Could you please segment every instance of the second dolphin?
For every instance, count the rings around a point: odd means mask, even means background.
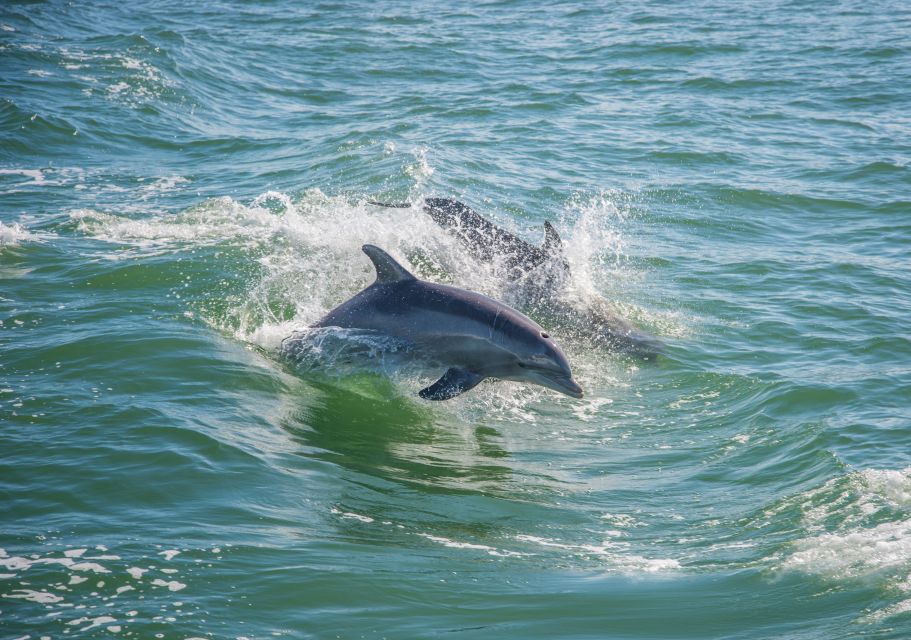
[[[463,203],[448,198],[425,198],[422,209],[439,225],[457,238],[475,259],[489,263],[501,259],[506,267],[505,274],[517,303],[525,312],[545,318],[549,324],[563,333],[576,335],[586,342],[649,359],[662,351],[662,345],[656,338],[639,330],[611,310],[609,304],[599,296],[583,299],[567,295],[571,274],[560,237],[549,222],[544,222],[544,241],[540,247],[529,243],[492,223]],[[392,204],[369,200],[368,204],[396,208],[410,208],[412,203]]]

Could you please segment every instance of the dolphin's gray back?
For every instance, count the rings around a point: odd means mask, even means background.
[[[332,326],[376,330],[402,338],[414,340],[425,336],[442,334],[471,335],[491,340],[497,332],[515,340],[524,335],[540,336],[543,330],[538,324],[504,304],[481,294],[458,288],[417,280],[375,283],[329,313],[313,326],[318,327]]]
[[[490,222],[465,204],[455,200],[444,198],[426,198],[424,210],[433,220],[459,238],[474,256],[481,260],[490,261],[499,256],[505,257],[508,267],[528,271],[548,261],[550,257],[544,250],[531,244]]]
[[[491,262],[501,259],[508,269],[507,278],[512,281],[520,280],[543,265],[558,267],[543,275],[546,281],[541,284],[554,289],[569,273],[569,265],[565,259],[559,235],[549,221],[544,223],[545,239],[541,247],[531,244],[494,224],[463,203],[449,198],[425,198],[423,209],[432,219],[458,239],[477,260]],[[370,200],[370,204],[394,208],[409,208],[411,203],[388,203]]]

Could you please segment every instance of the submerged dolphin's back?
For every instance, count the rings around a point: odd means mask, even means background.
[[[439,225],[456,235],[478,259],[490,261],[499,256],[505,257],[507,264],[514,269],[520,269],[516,275],[546,262],[548,257],[545,251],[529,243],[512,233],[492,223],[466,205],[458,201],[444,198],[426,198],[424,209]]]

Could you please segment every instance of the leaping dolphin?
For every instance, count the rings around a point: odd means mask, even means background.
[[[516,310],[486,296],[466,290],[419,280],[380,248],[368,244],[361,247],[373,263],[378,275],[374,283],[332,311],[312,326],[374,331],[409,343],[424,357],[448,368],[439,380],[419,392],[420,397],[431,400],[447,400],[468,391],[487,377],[538,384],[576,398],[582,398],[583,390],[573,378],[568,361],[561,349],[538,324]]]

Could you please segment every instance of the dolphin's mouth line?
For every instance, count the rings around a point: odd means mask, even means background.
[[[543,386],[578,399],[583,397],[584,391],[580,385],[570,376],[559,374],[551,375],[547,375],[543,373],[539,373],[539,378]]]
[[[584,395],[584,391],[578,384],[573,381],[569,381],[570,385],[562,381],[557,382],[557,384],[560,388],[559,390],[563,393],[577,399],[581,399]]]

